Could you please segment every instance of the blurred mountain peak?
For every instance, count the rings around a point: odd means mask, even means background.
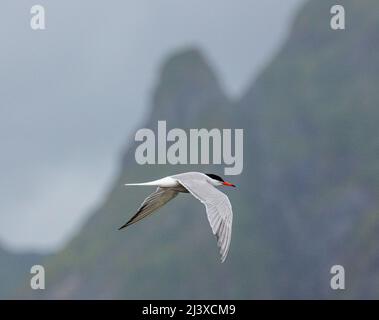
[[[164,120],[172,123],[178,120],[181,127],[186,127],[186,124],[193,123],[193,120],[198,118],[200,113],[204,113],[211,108],[218,105],[224,105],[227,98],[219,82],[216,74],[201,51],[196,48],[187,48],[178,51],[171,55],[162,65],[159,80],[153,96],[151,121]]]
[[[168,56],[162,65],[161,72],[161,79],[169,78],[173,76],[184,77],[188,74],[188,68],[190,68],[194,71],[201,72],[203,76],[208,76],[214,80],[216,79],[212,69],[211,69],[207,60],[201,50],[195,47],[189,47],[187,48],[181,49]]]
[[[218,126],[222,123],[226,126],[230,127],[226,120],[232,109],[232,104],[219,83],[218,78],[214,70],[201,50],[194,47],[190,47],[176,51],[172,54],[162,63],[151,103],[150,115],[148,115],[146,122],[139,127],[142,128],[149,128],[153,130],[157,129],[158,121],[166,121],[167,129],[174,128],[179,128],[186,129]],[[128,145],[122,161],[125,165],[134,161],[134,151],[136,146],[133,142],[132,145]]]

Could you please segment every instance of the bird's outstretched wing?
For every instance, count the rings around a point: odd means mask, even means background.
[[[227,256],[229,249],[231,240],[233,213],[231,204],[227,196],[213,186],[202,177],[200,173],[188,173],[186,174],[180,174],[173,177],[189,191],[192,195],[203,203],[206,207],[207,217],[213,232],[216,236],[218,245],[220,248],[221,261],[224,262]]]
[[[119,228],[119,230],[124,228],[144,218],[152,213],[164,205],[178,194],[178,192],[169,188],[164,188],[158,187],[155,192],[149,195],[143,202],[135,215],[127,222]]]

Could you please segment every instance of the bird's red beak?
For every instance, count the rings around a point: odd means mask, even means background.
[[[228,182],[225,182],[224,180],[223,185],[233,187],[237,187],[233,184]]]

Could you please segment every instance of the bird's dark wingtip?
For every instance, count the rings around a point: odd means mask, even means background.
[[[121,230],[125,228],[125,226],[126,228],[128,224],[127,223],[123,225],[119,228],[117,229],[120,230]]]

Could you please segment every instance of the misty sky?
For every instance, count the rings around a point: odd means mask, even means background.
[[[167,0],[100,1],[96,0],[62,1],[3,0],[0,27],[1,50],[0,55],[0,166],[1,170],[0,189],[0,240],[5,245],[16,250],[51,250],[63,244],[79,227],[91,210],[101,202],[117,171],[119,158],[131,134],[142,120],[150,101],[160,64],[173,50],[194,46],[203,50],[220,77],[228,93],[238,96],[274,54],[287,34],[290,21],[302,0],[238,0],[195,0],[189,1]],[[47,31],[32,31],[30,27],[30,7],[37,3],[45,6]]]

